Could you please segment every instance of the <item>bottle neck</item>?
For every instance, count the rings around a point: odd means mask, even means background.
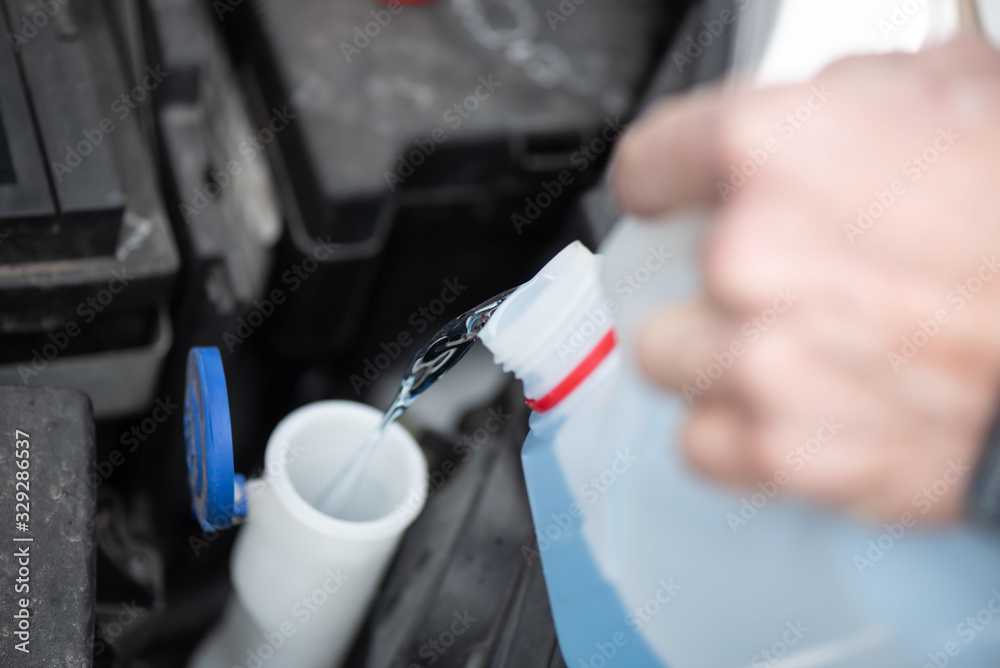
[[[526,404],[529,408],[538,413],[544,413],[556,407],[591,376],[596,369],[600,366],[615,349],[617,345],[617,336],[614,328],[610,328],[598,342],[569,373],[557,385],[544,395],[536,399],[527,399]]]
[[[531,280],[520,287],[499,307],[480,334],[480,340],[492,351],[496,362],[515,374],[523,383],[525,395],[531,397],[536,411],[554,406],[580,384],[615,347],[613,313],[618,309],[614,302],[605,298],[599,282],[600,260],[579,242],[574,242],[558,254]]]

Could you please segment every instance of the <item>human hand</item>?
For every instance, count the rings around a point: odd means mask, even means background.
[[[713,89],[671,99],[650,111],[620,141],[614,177],[618,198],[625,211],[647,217],[709,205],[714,220],[703,256],[704,298],[654,316],[640,335],[638,355],[646,373],[662,385],[684,392],[693,405],[683,436],[686,454],[697,469],[732,485],[751,488],[771,480],[782,490],[877,521],[897,521],[907,513],[924,524],[960,520],[971,473],[1000,402],[1000,128],[1000,54],[983,43],[964,39],[917,54],[852,58],[832,65],[809,84],[727,95]]]

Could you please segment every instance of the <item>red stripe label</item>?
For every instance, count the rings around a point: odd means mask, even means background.
[[[595,347],[567,377],[546,395],[538,399],[526,399],[526,405],[535,412],[542,413],[552,409],[556,406],[589,377],[592,372],[599,366],[615,347],[617,343],[616,331],[612,328]]]

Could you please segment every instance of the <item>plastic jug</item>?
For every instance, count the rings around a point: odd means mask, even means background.
[[[734,493],[698,476],[682,462],[676,437],[688,403],[682,397],[663,393],[640,376],[630,356],[632,332],[649,310],[692,297],[699,290],[698,257],[705,216],[691,213],[664,224],[621,223],[607,242],[603,259],[574,242],[502,305],[480,336],[497,361],[521,379],[534,411],[522,456],[538,544],[523,549],[526,560],[541,559],[562,653],[571,668],[612,666],[690,668],[911,668],[952,666],[990,668],[1000,665],[1000,541],[995,534],[968,526],[931,532],[897,523],[872,528],[762,489],[752,493]]]

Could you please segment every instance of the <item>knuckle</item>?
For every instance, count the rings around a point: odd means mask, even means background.
[[[785,464],[785,453],[789,450],[784,443],[770,441],[758,441],[748,449],[748,463],[756,478],[761,481],[773,479],[778,472],[784,470]]]
[[[694,445],[690,440],[686,438],[682,440],[682,454],[686,463],[691,469],[697,473],[710,478],[717,479],[724,478],[723,473],[725,469],[725,465],[716,453],[710,450]]]
[[[703,267],[704,277],[707,292],[725,304],[732,306],[741,306],[743,292],[741,288],[747,277],[741,269],[746,263],[746,251],[736,243],[735,234],[731,226],[724,224],[720,221],[710,234],[705,247]]]
[[[707,239],[703,255],[703,276],[707,293],[727,307],[742,313],[752,313],[766,307],[774,300],[777,277],[790,275],[791,268],[789,259],[783,257],[768,241],[760,237],[773,231],[756,224],[741,204],[727,210],[723,210]]]

